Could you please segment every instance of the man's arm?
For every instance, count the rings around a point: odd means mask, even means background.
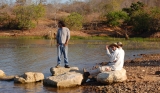
[[[68,43],[70,39],[70,30],[68,28],[67,34],[67,38],[65,44],[66,45],[68,45]]]
[[[111,55],[109,49],[107,48],[109,48],[107,44],[106,46],[106,52],[108,57],[109,57],[113,56]]]
[[[59,44],[59,40],[58,42],[59,38],[59,28],[57,31],[56,39],[57,43],[57,47]]]

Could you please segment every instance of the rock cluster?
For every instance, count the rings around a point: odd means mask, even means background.
[[[79,72],[79,71],[78,67],[64,68],[65,67],[55,68],[51,67],[51,68],[50,70],[53,76],[50,76],[46,78],[43,80],[43,84],[46,86],[52,86],[60,88],[71,87],[78,86],[76,85],[81,85],[83,78],[83,74]]]

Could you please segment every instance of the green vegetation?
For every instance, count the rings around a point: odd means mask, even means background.
[[[90,30],[90,31],[94,30],[95,33],[100,33],[97,31],[104,31],[102,30],[109,31],[105,28],[111,27],[118,28],[118,31],[117,29],[113,29],[116,34],[112,35],[113,36],[118,35],[116,36],[125,37],[129,37],[127,38],[134,36],[141,37],[143,36],[148,37],[153,35],[158,32],[160,32],[160,6],[159,8],[160,1],[156,0],[148,0],[145,2],[151,2],[152,6],[155,5],[155,7],[152,7],[148,5],[146,5],[142,2],[138,1],[139,2],[134,2],[134,0],[85,0],[84,2],[79,0],[70,0],[70,2],[63,4],[59,2],[62,0],[53,0],[53,3],[49,3],[45,2],[48,0],[17,0],[14,3],[10,1],[7,2],[6,0],[1,0],[0,3],[0,28],[5,31],[8,30],[16,30],[20,31],[29,30],[34,31],[33,27],[34,28],[36,27],[41,30],[48,28],[54,28],[54,30],[57,26],[57,20],[62,20],[60,19],[65,18],[63,19],[66,23],[67,27],[68,27],[72,30]],[[39,19],[41,18],[45,19],[41,21],[39,25]],[[120,8],[123,7],[125,8]]]
[[[17,22],[18,29],[30,29],[35,27],[35,24],[33,22],[34,19],[38,24],[38,19],[43,16],[44,16],[45,9],[44,8],[42,5],[31,5],[29,6],[19,6],[14,9],[14,12],[16,16],[16,19],[15,19]]]
[[[115,27],[118,26],[120,26],[124,23],[122,22],[127,22],[125,21],[129,20],[129,18],[126,12],[120,11],[115,11],[113,12],[109,12],[106,16],[108,25]]]
[[[47,39],[43,36],[16,36],[18,37],[12,36],[14,37],[10,36],[0,36],[0,38],[4,38],[17,39]]]
[[[123,8],[122,10],[128,13],[129,17],[130,16],[135,12],[141,10],[143,10],[144,4],[144,3],[138,1],[137,3],[132,3],[130,7],[131,8]]]
[[[139,11],[135,12],[135,14],[133,16],[131,20],[132,20],[132,24],[134,28],[133,30],[137,33],[135,34],[143,34],[144,32],[148,32],[151,25],[150,26],[151,18],[146,12],[142,11]]]
[[[79,14],[74,12],[72,13],[68,16],[65,18],[64,19],[65,22],[68,28],[70,28],[72,30],[81,30],[82,29],[83,19],[83,17]]]
[[[35,27],[37,25],[33,22],[36,21],[38,25],[38,19],[44,16],[45,12],[44,6],[40,4],[39,5],[35,5],[23,6],[16,6],[13,10],[13,15],[10,15],[6,12],[1,13],[0,16],[0,20],[2,23],[1,22],[2,26],[2,27],[10,29],[20,29],[22,30],[27,29],[27,30]]]
[[[137,3],[132,3],[130,7],[131,8],[123,8],[122,10],[128,13],[128,14],[130,18],[129,22],[128,20],[128,25],[134,26],[133,27],[133,33],[137,35],[141,35],[148,32],[148,33],[152,33],[160,31],[160,24],[158,23],[160,20],[160,8],[156,7],[151,8],[147,7],[141,2],[138,1]]]

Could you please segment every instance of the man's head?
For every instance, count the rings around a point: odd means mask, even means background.
[[[65,27],[65,23],[63,21],[59,21],[58,23],[58,27],[61,27],[59,28],[64,27]]]
[[[122,42],[117,42],[118,47],[122,47],[123,46]]]
[[[118,48],[117,44],[115,43],[112,44],[108,46],[114,51],[117,49],[115,48]]]

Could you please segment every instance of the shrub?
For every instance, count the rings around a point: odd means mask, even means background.
[[[160,30],[160,22],[159,24],[160,18],[160,9],[158,8],[150,8],[148,9],[136,11],[132,14],[130,24],[131,22],[131,26],[132,24],[134,29],[132,30],[135,32],[137,33],[135,34],[142,34],[148,32],[152,32],[152,33],[156,32]]]
[[[79,14],[74,12],[70,14],[70,15],[65,18],[64,19],[65,22],[68,28],[70,28],[72,30],[80,30],[82,27],[83,21],[83,17]]]
[[[151,28],[151,30],[155,31],[157,31],[155,32],[160,31],[160,8],[156,7],[154,8],[152,8],[151,11],[150,15],[152,19]]]
[[[0,24],[3,25],[7,23],[8,23],[8,22],[10,18],[10,16],[6,13],[0,13],[0,21],[1,23]]]
[[[35,27],[36,25],[32,22],[33,20],[37,21],[38,24],[38,19],[43,16],[44,16],[45,10],[43,6],[41,5],[31,5],[29,6],[17,6],[14,10],[15,16],[16,14],[16,19],[18,26],[19,29],[30,29]]]
[[[129,15],[130,16],[131,16],[133,12],[141,10],[144,8],[144,3],[143,3],[139,1],[136,3],[132,3],[130,7],[128,8],[123,8],[122,10],[128,13]]]
[[[133,31],[137,33],[135,34],[141,34],[145,32],[148,32],[150,27],[151,18],[149,14],[144,11],[138,11],[134,12],[134,14],[132,15],[132,19],[131,19],[133,27]]]
[[[110,12],[106,15],[107,21],[107,23],[111,26],[115,27],[116,26],[121,26],[123,23],[124,22],[128,20],[129,20],[129,18],[126,12],[120,11],[113,11],[115,12]]]

